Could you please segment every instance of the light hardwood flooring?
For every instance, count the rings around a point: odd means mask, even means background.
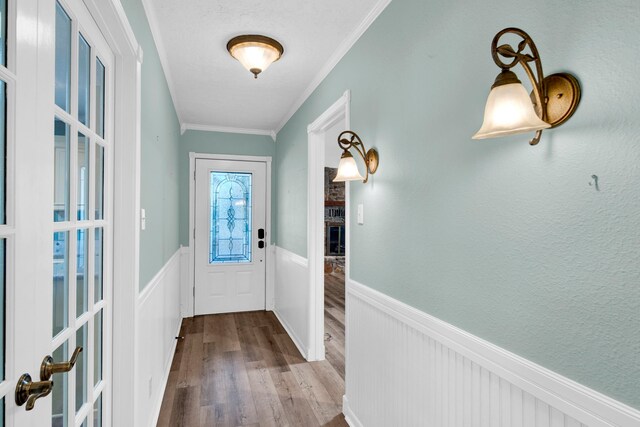
[[[200,316],[183,320],[181,332],[182,339],[178,343],[161,408],[158,427],[237,426],[347,426],[341,411],[344,389],[344,276],[325,275],[325,331],[326,361],[307,363],[272,312],[253,312]]]

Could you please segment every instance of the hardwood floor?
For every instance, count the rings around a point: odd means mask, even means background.
[[[262,426],[347,426],[341,411],[344,389],[344,278],[336,275],[325,275],[325,332],[326,360],[321,362],[306,362],[273,313],[269,312],[254,312],[199,316],[183,320],[181,335],[185,338],[178,343],[161,408],[158,425],[164,427],[191,426]]]

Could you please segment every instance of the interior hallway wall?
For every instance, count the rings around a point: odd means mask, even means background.
[[[351,278],[627,404],[640,408],[640,315],[640,245],[637,238],[640,227],[640,106],[638,102],[640,58],[629,49],[640,44],[640,8],[636,0],[506,1],[395,0],[387,8],[278,134],[276,163],[277,245],[304,258],[307,253],[307,126],[350,88],[352,94],[351,124],[367,145],[378,148],[381,166],[368,184],[351,185],[351,205],[364,204],[365,225],[357,225],[352,215]],[[538,147],[528,146],[529,135],[482,141],[470,140],[480,126],[487,95],[498,70],[491,58],[490,45],[496,32],[512,25],[528,31],[538,46],[546,73],[569,71],[576,74],[583,86],[583,99],[574,117],[560,128],[545,132]],[[594,173],[600,178],[600,190],[589,184]]]
[[[141,0],[121,0],[128,19],[143,50],[143,57],[141,81],[142,88],[141,125],[141,208],[146,210],[146,230],[140,232],[140,287],[142,290],[175,253],[179,247],[178,224],[179,220],[178,199],[178,147],[180,132],[180,127],[166,79]],[[118,144],[126,144],[128,141],[116,141],[116,150]]]

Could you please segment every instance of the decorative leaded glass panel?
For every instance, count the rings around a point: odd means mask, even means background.
[[[251,208],[252,196],[251,191],[252,173],[210,172],[210,249],[209,264],[224,263],[240,263],[252,261],[251,252]]]

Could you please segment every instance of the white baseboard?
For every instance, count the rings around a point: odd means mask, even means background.
[[[308,358],[308,349],[304,345],[295,332],[295,331],[288,323],[283,316],[278,313],[277,309],[274,309],[273,312],[284,328],[285,330],[292,340],[303,357],[306,359]]]
[[[347,423],[351,427],[363,427],[363,425],[356,416],[350,408],[348,399],[345,394],[343,397],[343,414]]]
[[[502,426],[547,426],[570,427],[577,426],[640,427],[640,411],[608,397],[379,292],[353,281],[347,284],[347,306],[346,318],[348,334],[346,353],[347,395],[345,410],[354,425],[429,425],[438,426],[461,425]]]

